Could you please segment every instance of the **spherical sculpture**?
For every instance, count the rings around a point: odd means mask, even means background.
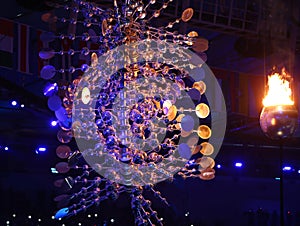
[[[276,106],[270,106],[264,107],[261,113],[260,118],[260,124],[261,128],[263,131],[269,138],[274,139],[282,139],[291,137],[294,133],[297,127],[298,118],[298,114],[297,110],[294,105],[280,105]]]

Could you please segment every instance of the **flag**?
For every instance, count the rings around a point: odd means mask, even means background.
[[[0,66],[9,68],[13,68],[13,48],[14,28],[14,22],[6,19],[0,18],[0,28],[1,26],[0,33]]]
[[[20,72],[25,73],[29,73],[29,43],[30,27],[27,25],[18,23],[17,25],[18,27],[18,50],[17,48],[18,56],[18,65],[17,70]]]

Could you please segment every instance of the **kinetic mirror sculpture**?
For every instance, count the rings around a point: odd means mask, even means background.
[[[208,42],[194,31],[184,35],[172,30],[173,26],[181,22],[188,22],[193,17],[193,9],[188,8],[183,11],[181,17],[163,27],[157,28],[151,26],[150,21],[155,18],[172,3],[172,0],[159,4],[155,0],[145,1],[136,0],[114,1],[114,8],[104,9],[94,3],[75,0],[67,5],[56,5],[58,10],[63,9],[70,14],[70,19],[44,16],[44,20],[61,22],[76,27],[68,34],[55,34],[47,31],[41,35],[41,39],[53,45],[40,51],[39,55],[42,59],[51,61],[57,59],[62,63],[61,69],[48,63],[41,69],[41,77],[50,81],[43,93],[48,97],[48,106],[56,115],[60,128],[56,136],[62,144],[57,147],[55,154],[64,161],[57,163],[56,170],[65,176],[55,181],[55,186],[60,188],[63,193],[56,197],[55,201],[62,203],[61,208],[55,215],[56,219],[74,216],[108,199],[117,200],[120,195],[127,194],[131,199],[131,206],[136,225],[162,225],[162,221],[151,207],[151,202],[143,197],[143,191],[147,190],[168,206],[169,204],[154,187],[156,183],[166,180],[173,180],[178,176],[199,178],[203,180],[211,180],[215,177],[214,161],[223,140],[226,124],[226,112],[224,100],[219,84],[205,63]],[[55,44],[67,41],[67,47]],[[85,63],[80,62],[80,57],[85,57]]]

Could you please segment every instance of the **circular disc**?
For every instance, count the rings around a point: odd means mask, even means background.
[[[187,36],[192,38],[197,37],[198,37],[198,33],[196,31],[192,31],[188,33]]]
[[[177,130],[181,129],[181,122],[182,118],[186,115],[184,114],[179,114],[181,115],[177,116],[176,120],[177,122],[176,126],[175,124],[176,129],[179,129]]]
[[[67,162],[61,162],[57,163],[55,167],[58,172],[61,173],[67,173],[70,169]]]
[[[197,37],[194,42],[193,47],[193,49],[197,52],[203,52],[207,50],[208,50],[208,40],[204,38],[198,37]]]
[[[67,113],[64,107],[60,107],[59,109],[55,111],[55,115],[58,120],[64,122],[62,121],[66,121],[68,118]]]
[[[69,146],[65,145],[61,145],[57,147],[56,152],[57,156],[60,158],[65,159],[69,157],[71,153],[71,148]]]
[[[184,10],[181,17],[182,21],[187,22],[192,18],[194,11],[192,8],[188,8]]]
[[[98,40],[96,32],[92,29],[90,28],[88,31],[89,36],[90,34],[91,40],[93,43],[97,43]]]
[[[59,130],[57,133],[57,138],[60,142],[66,144],[64,143],[69,143],[71,140],[73,136],[72,137],[72,133],[71,131],[67,131]]]
[[[62,102],[61,98],[60,97],[56,95],[52,95],[52,96],[48,98],[48,103],[47,101],[49,109],[53,111],[56,111],[61,108]]]
[[[56,73],[56,71],[54,67],[55,66],[49,65],[45,65],[41,70],[40,74],[42,79],[48,80],[54,77]]]
[[[202,150],[201,148],[200,152],[204,155],[209,155],[213,154],[214,150],[213,144],[212,146],[211,144],[207,142],[205,142],[201,143]]]
[[[188,91],[188,95],[190,96],[192,100],[197,101],[199,101],[201,96],[201,95],[198,89],[193,88]]]
[[[200,125],[198,128],[197,133],[199,137],[203,139],[207,139],[211,137],[211,133],[212,133],[210,128],[208,126],[204,125]]]
[[[205,156],[201,158],[197,160],[197,161],[202,169],[213,168],[215,164],[214,158],[213,160],[211,157],[207,157]]]
[[[163,108],[164,114],[168,114],[169,109],[172,105],[172,102],[169,100],[167,100],[163,102]]]
[[[200,179],[205,180],[210,180],[215,178],[215,170],[211,168],[206,168],[208,169],[203,170],[199,176]]]
[[[200,94],[203,95],[205,93],[206,89],[206,84],[202,81],[197,81],[199,82],[194,82],[193,87],[194,88],[198,90],[199,90]]]
[[[47,60],[53,58],[55,54],[54,50],[50,49],[44,49],[39,52],[39,57],[42,59]]]
[[[200,118],[202,118],[202,119],[207,117],[210,113],[210,109],[209,109],[208,105],[205,104],[205,103],[201,103],[197,105],[195,111],[196,111],[196,115]]]
[[[194,120],[192,116],[188,115],[187,115],[183,117],[181,121],[181,128],[185,131],[189,131],[193,130],[194,126]]]
[[[84,87],[81,94],[81,99],[84,104],[88,104],[90,101],[91,100],[90,91],[88,88],[89,87]]]
[[[177,114],[177,107],[174,105],[173,105],[169,108],[168,115],[168,120],[172,121],[173,120],[174,120]]]
[[[102,27],[101,25],[102,29],[102,35],[105,36],[108,28],[107,20],[105,18],[102,22]]]
[[[179,155],[183,158],[188,160],[189,159],[190,159],[192,152],[191,154],[191,150],[189,146],[185,143],[181,143],[178,148]]]
[[[188,139],[187,143],[189,147],[192,147],[196,145],[199,139],[200,138],[196,136],[198,135],[194,135],[192,136]]]

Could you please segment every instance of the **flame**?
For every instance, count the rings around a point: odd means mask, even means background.
[[[273,73],[273,74],[268,76],[268,90],[267,94],[263,100],[263,104],[266,108],[268,106],[289,105],[294,105],[294,101],[292,99],[292,90],[290,86],[290,81],[286,79],[291,77],[289,76],[283,68],[281,74],[277,73]]]

